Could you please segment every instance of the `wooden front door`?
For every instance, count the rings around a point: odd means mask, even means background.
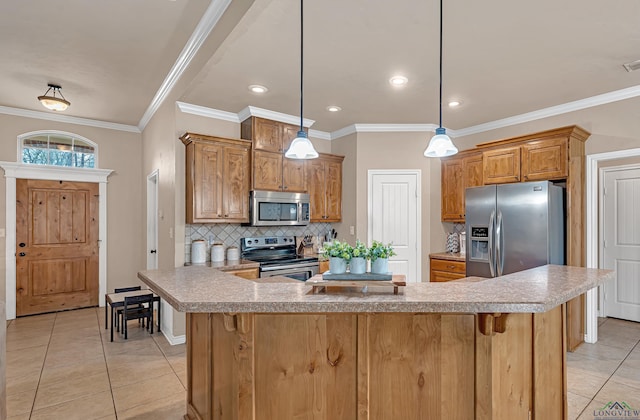
[[[98,183],[91,183],[17,179],[16,186],[16,307],[18,316],[92,306],[97,306],[99,285],[98,274]]]

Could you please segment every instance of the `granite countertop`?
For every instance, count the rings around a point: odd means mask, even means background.
[[[613,271],[554,265],[548,265],[496,278],[480,280],[476,278],[470,278],[465,281],[441,283],[408,283],[397,296],[391,292],[370,287],[367,294],[357,290],[349,292],[311,293],[311,287],[302,282],[290,283],[290,279],[282,278],[283,282],[269,283],[257,282],[240,278],[222,271],[200,266],[182,267],[173,269],[140,271],[138,277],[177,310],[183,312],[270,312],[289,313],[312,312],[450,312],[479,313],[502,312],[506,313],[545,312],[613,278]],[[278,281],[277,277],[269,281]]]
[[[456,253],[444,252],[440,252],[442,253],[433,253],[429,254],[429,257],[438,259],[465,262],[466,260],[466,254]]]

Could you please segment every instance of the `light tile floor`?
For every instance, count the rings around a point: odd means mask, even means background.
[[[63,419],[67,420],[116,419],[180,420],[185,412],[186,361],[184,345],[170,346],[161,334],[150,335],[141,328],[131,327],[127,341],[117,335],[113,344],[109,340],[108,330],[104,329],[104,308],[94,308],[22,318],[7,322],[7,402],[8,420],[27,419]],[[574,353],[568,353],[567,361],[569,420],[594,420],[594,411],[601,408],[610,401],[625,402],[635,409],[640,408],[640,323],[603,318],[600,322],[599,340],[598,344],[584,344]]]
[[[21,318],[7,322],[7,408],[8,420],[19,419],[45,420],[100,419],[181,419],[186,411],[186,366],[185,345],[170,346],[162,334],[150,334],[130,320],[129,337],[126,341],[120,336],[115,336],[114,342],[109,342],[109,331],[104,329],[104,308],[92,308]]]

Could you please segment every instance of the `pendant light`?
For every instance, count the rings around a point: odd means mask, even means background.
[[[443,48],[443,1],[440,0],[440,46],[439,91],[439,126],[436,130],[436,134],[432,137],[424,154],[425,157],[442,157],[454,155],[459,151],[446,133],[446,129],[442,127],[442,71],[443,66],[442,62]]]
[[[303,0],[300,0],[300,24],[301,30],[300,41],[300,129],[297,134],[297,136],[292,142],[285,154],[285,158],[300,159],[313,159],[319,157],[318,153],[314,148],[303,127]]]
[[[60,90],[62,86],[52,84],[48,84],[48,89],[44,95],[38,97],[38,100],[48,109],[55,111],[64,111],[70,106],[70,102],[65,99]],[[52,96],[47,95],[53,88]],[[55,96],[58,92],[59,97]]]

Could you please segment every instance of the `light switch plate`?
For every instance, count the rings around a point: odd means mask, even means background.
[[[350,233],[351,235],[355,235],[355,231],[354,226],[350,226]]]
[[[2,238],[6,236],[6,233],[5,228],[0,228],[0,238]]]

